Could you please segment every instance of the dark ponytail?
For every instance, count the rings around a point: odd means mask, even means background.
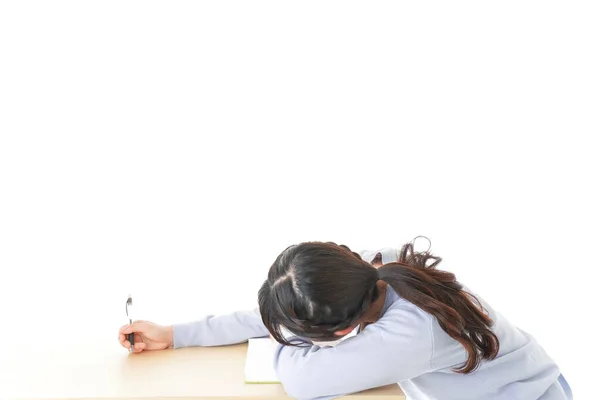
[[[290,246],[279,255],[272,266],[258,296],[260,312],[265,325],[278,342],[288,345],[298,345],[285,339],[282,327],[296,335],[318,341],[332,341],[340,338],[334,333],[354,326],[361,320],[381,294],[376,283],[380,280],[386,282],[403,298],[435,317],[444,331],[463,346],[468,354],[468,360],[455,372],[468,373],[477,368],[482,359],[494,359],[498,352],[500,342],[491,329],[493,322],[486,314],[478,300],[466,292],[456,280],[454,274],[434,268],[441,262],[441,258],[432,256],[429,251],[415,252],[412,242],[401,247],[398,261],[386,264],[377,269],[347,247],[330,242],[307,242]]]
[[[482,359],[490,360],[496,357],[499,347],[499,340],[491,329],[493,322],[486,314],[477,298],[463,290],[462,285],[456,281],[455,274],[434,268],[441,262],[441,258],[432,256],[428,251],[415,254],[413,243],[402,246],[398,262],[388,263],[378,269],[379,278],[390,285],[400,296],[435,317],[444,331],[463,346],[468,354],[468,358],[464,365],[454,371],[466,374],[476,369],[479,365]]]

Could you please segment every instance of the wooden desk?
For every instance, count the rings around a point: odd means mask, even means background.
[[[247,344],[223,347],[203,348],[191,348],[142,353],[130,355],[116,343],[102,347],[81,346],[77,348],[44,350],[43,343],[36,343],[37,348],[0,350],[0,399],[91,399],[154,399],[160,396],[162,400],[186,398],[205,399],[243,398],[248,399],[281,399],[288,398],[279,384],[244,384],[244,370]],[[405,396],[396,384],[344,397],[350,399],[405,400]]]

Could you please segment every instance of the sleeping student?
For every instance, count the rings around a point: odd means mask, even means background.
[[[148,322],[137,322],[120,328],[119,342],[128,349],[127,334],[134,332],[134,352],[191,346],[216,346],[243,342],[251,338],[272,336],[279,344],[275,359],[275,370],[286,392],[296,399],[327,399],[397,382],[409,400],[522,400],[542,399],[547,400],[572,399],[571,389],[555,363],[531,335],[517,328],[482,299],[461,285],[451,273],[436,268],[442,260],[426,251],[416,252],[413,243],[405,244],[400,250],[389,248],[373,251],[352,252],[348,247],[330,242],[304,242],[287,248],[277,257],[258,293],[258,309],[219,316],[209,316],[191,323],[162,326]],[[343,341],[338,340],[355,330],[359,333]],[[322,342],[339,343],[332,347]]]

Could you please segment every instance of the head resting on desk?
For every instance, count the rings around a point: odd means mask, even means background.
[[[345,246],[329,242],[304,242],[287,248],[276,258],[258,294],[260,312],[263,322],[275,340],[286,345],[299,345],[287,339],[284,330],[315,342],[333,342],[353,331],[359,324],[376,322],[382,314],[387,284],[402,297],[436,318],[443,330],[463,345],[468,352],[468,360],[456,371],[466,373],[475,369],[482,359],[493,359],[498,351],[498,340],[490,328],[493,322],[486,314],[477,299],[464,291],[452,273],[435,269],[442,259],[429,254],[429,250],[415,253],[413,243],[407,243],[400,249],[398,261],[383,265],[371,264]]]

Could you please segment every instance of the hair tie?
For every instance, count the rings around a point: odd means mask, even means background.
[[[422,238],[426,239],[428,242],[428,247],[426,251],[425,249],[425,253],[429,252],[429,251],[431,248],[431,241],[428,237],[421,235],[419,235],[414,238],[412,242],[413,247],[413,251],[415,251],[414,249],[415,247],[415,243],[417,239]]]

